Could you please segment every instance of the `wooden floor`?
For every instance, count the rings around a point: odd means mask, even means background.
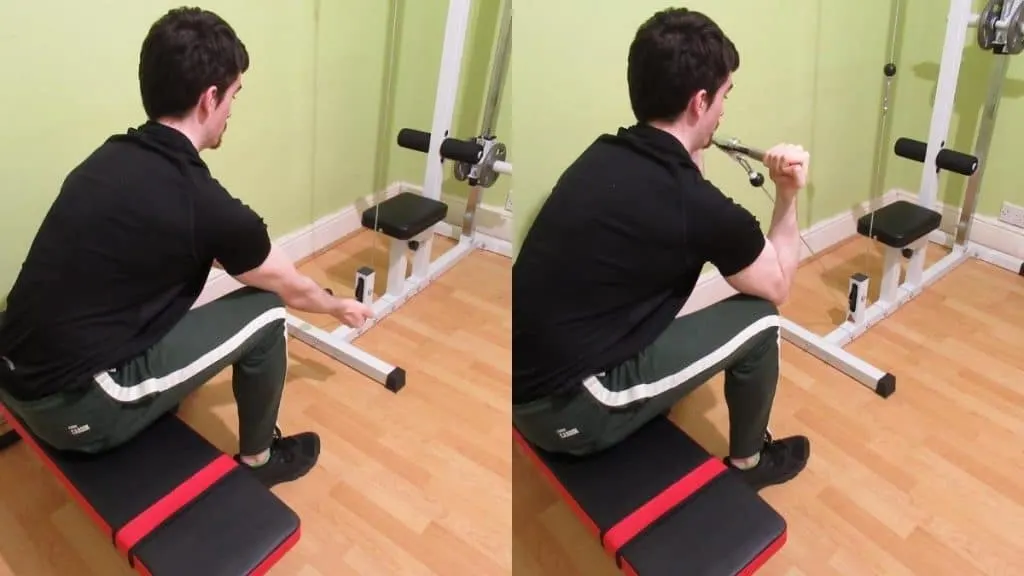
[[[775,435],[806,434],[812,441],[812,456],[806,471],[791,483],[765,490],[761,494],[785,516],[789,526],[789,544],[759,572],[764,575],[886,575],[1024,575],[1024,290],[1023,278],[976,261],[969,261],[846,349],[898,376],[897,393],[885,400],[786,342],[783,349],[783,376],[771,425]],[[516,576],[598,576],[618,574],[611,562],[518,451],[513,451],[513,566]],[[880,281],[881,256],[866,243],[857,239],[803,266],[785,315],[817,333],[828,333],[841,319],[847,281],[852,272],[863,271]],[[675,407],[672,418],[713,453],[726,454],[726,414],[720,377]],[[929,261],[943,256],[942,248],[929,248]],[[685,555],[680,556],[680,574],[685,574]]]
[[[303,522],[303,539],[271,574],[291,576],[486,575],[511,573],[511,467],[509,418],[511,354],[511,261],[489,253],[474,253],[357,341],[358,346],[408,370],[408,386],[397,395],[292,339],[290,346],[291,365],[280,422],[285,433],[312,429],[322,434],[323,450],[319,465],[304,479],[273,490],[296,510]],[[23,443],[0,454],[0,575],[34,576],[125,575],[134,573],[122,564],[115,551]],[[355,267],[369,265],[387,269],[386,245],[364,232],[301,267],[338,294],[351,294]],[[182,416],[226,452],[237,451],[235,409],[230,391],[229,372],[223,373],[182,408]],[[452,243],[438,240],[435,253]],[[376,285],[383,290],[387,278],[379,277]],[[317,324],[333,325],[319,317]]]

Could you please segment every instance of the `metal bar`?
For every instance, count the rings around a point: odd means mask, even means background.
[[[783,317],[780,321],[780,328],[783,338],[809,353],[883,397],[887,397],[895,391],[895,377],[864,361],[843,349],[842,347],[829,342],[820,336]]]
[[[500,29],[493,60],[490,83],[484,109],[481,131],[481,138],[493,138],[499,112],[510,53],[512,13],[512,0],[503,0],[503,6]]]
[[[981,121],[974,151],[974,155],[978,160],[978,166],[974,174],[969,178],[956,230],[955,243],[962,246],[969,240],[972,225],[994,133],[1002,89],[1008,70],[1010,59],[1010,55],[993,55],[994,60],[991,73],[988,94]]]
[[[286,322],[288,331],[291,336],[383,385],[389,390],[397,393],[405,384],[405,370],[392,365],[362,350],[345,340],[334,338],[331,334],[292,315],[287,315]]]
[[[441,65],[436,89],[434,113],[422,192],[423,196],[440,201],[442,184],[444,176],[444,160],[440,153],[441,144],[449,134],[458,93],[463,54],[471,7],[469,0],[450,0],[441,60]]]
[[[949,131],[961,63],[972,6],[972,0],[951,0],[947,20],[947,25],[932,113],[925,157],[922,168],[921,182],[918,197],[918,205],[931,208],[936,201],[939,177],[936,167],[936,156],[943,146]]]

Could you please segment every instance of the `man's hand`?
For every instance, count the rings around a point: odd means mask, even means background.
[[[763,163],[769,170],[770,179],[776,184],[778,193],[791,197],[806,186],[809,166],[809,154],[801,146],[788,144],[779,144],[766,151]]]
[[[350,327],[357,328],[361,327],[368,319],[374,316],[372,309],[359,301],[354,299],[337,299],[337,303],[331,310],[331,315]]]

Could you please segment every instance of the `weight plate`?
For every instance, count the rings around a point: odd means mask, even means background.
[[[1024,49],[1024,1],[1017,4],[1009,20],[1009,24],[1006,31],[1006,42],[1002,53],[1013,55],[1021,53]]]
[[[500,174],[490,169],[496,161],[502,161],[506,160],[506,149],[503,143],[497,143],[489,149],[488,156],[483,163],[489,168],[482,174],[480,185],[485,188],[492,187],[497,180]]]
[[[983,50],[990,50],[995,40],[997,31],[995,26],[1002,13],[1004,0],[988,0],[984,8],[980,13],[977,28],[978,45]]]

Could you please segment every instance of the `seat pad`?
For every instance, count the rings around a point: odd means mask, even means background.
[[[870,237],[889,247],[901,249],[910,245],[939,228],[941,221],[941,213],[911,202],[899,200],[882,207],[874,212],[874,218],[872,223],[872,212],[858,218],[857,225],[858,234]]]
[[[447,215],[448,206],[444,203],[421,195],[409,192],[402,192],[367,209],[362,213],[361,222],[363,227],[380,232],[392,238],[400,240],[410,240],[444,219]]]

